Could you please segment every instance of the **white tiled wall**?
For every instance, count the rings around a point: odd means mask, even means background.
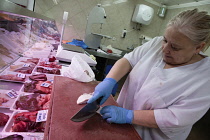
[[[102,30],[100,25],[94,25],[93,28],[99,33],[110,36],[116,38],[116,40],[104,39],[101,41],[103,45],[112,45],[112,47],[118,48],[126,50],[128,46],[129,47],[134,44],[137,46],[140,45],[140,40],[139,38],[140,34],[146,32],[145,27],[142,27],[142,30],[133,30],[133,27],[136,27],[136,23],[130,22],[136,5],[139,0],[122,0],[121,3],[115,4],[116,0],[57,0],[58,5],[54,3],[55,0],[36,0],[35,8],[35,12],[36,12],[49,17],[55,19],[57,24],[58,29],[61,30],[62,24],[61,25],[62,20],[62,16],[64,11],[69,11],[69,16],[68,21],[65,30],[64,35],[64,39],[70,41],[73,39],[84,39],[87,20],[87,16],[94,6],[100,3],[105,9],[107,17],[106,23],[102,25]],[[121,34],[124,27],[128,32],[126,38],[121,38]],[[154,32],[159,32],[158,30],[154,30],[149,28],[148,32],[152,31],[156,35]],[[110,4],[110,6],[105,6],[106,4]]]
[[[64,36],[64,40],[72,41],[72,39],[84,39],[87,20],[87,16],[94,6],[100,3],[104,8],[106,12],[107,18],[106,23],[102,25],[102,30],[100,25],[93,25],[94,32],[100,33],[106,35],[117,38],[116,40],[106,39],[102,39],[101,44],[104,45],[112,45],[112,47],[118,48],[126,50],[128,46],[129,47],[133,45],[137,46],[141,44],[141,40],[139,38],[142,34],[150,37],[154,37],[163,34],[165,26],[170,18],[175,15],[181,11],[190,8],[167,10],[165,18],[158,17],[157,15],[158,7],[143,0],[36,0],[35,8],[35,12],[36,12],[49,17],[55,19],[57,24],[58,29],[61,30],[62,25],[61,24],[64,11],[69,11],[69,16],[68,21],[65,29]],[[144,25],[138,30],[133,30],[133,28],[136,28],[136,23],[131,22],[132,16],[135,9],[136,4],[145,4],[153,8],[155,14],[150,25]],[[125,38],[121,38],[121,34],[124,27],[128,32]],[[200,6],[199,9],[210,11],[209,4],[204,6]],[[57,1],[56,5],[53,1]],[[122,2],[117,4],[116,2]],[[109,4],[109,6],[105,5]]]

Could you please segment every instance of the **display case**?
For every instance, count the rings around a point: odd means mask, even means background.
[[[0,72],[1,72],[15,61],[21,56],[30,57],[48,57],[50,52],[54,49],[54,44],[59,44],[60,35],[58,31],[54,20],[37,14],[26,9],[20,7],[10,2],[2,0],[4,1],[0,1],[0,57]],[[12,13],[4,6],[9,7],[13,7]],[[24,10],[26,15],[17,14],[19,12],[23,14]],[[22,9],[22,13],[20,9]],[[14,9],[18,10],[16,11]]]
[[[40,123],[33,120],[32,117],[36,117],[37,111],[42,110],[47,110],[48,106],[49,106],[50,96],[53,84],[53,76],[61,74],[62,67],[55,59],[56,50],[60,40],[60,35],[58,31],[54,20],[43,16],[26,9],[6,0],[1,0],[0,3],[0,138],[10,137],[11,138],[23,137],[23,139],[35,139],[33,140],[43,139],[45,122]],[[29,120],[26,122],[14,119],[21,115]],[[16,105],[21,103],[24,107],[28,106],[29,110],[25,110]],[[27,128],[23,128],[23,126],[27,126]],[[33,113],[31,110],[33,108]],[[32,116],[28,118],[27,116]]]

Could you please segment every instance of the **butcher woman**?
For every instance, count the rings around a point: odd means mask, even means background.
[[[90,103],[101,97],[103,97],[100,104],[103,104],[111,94],[114,86],[124,75],[129,74],[122,88],[117,101],[120,107],[114,106],[104,106],[100,112],[103,118],[107,120],[110,123],[117,123],[122,124],[126,123],[133,124],[139,134],[143,140],[185,140],[189,134],[194,123],[198,121],[208,110],[210,106],[210,58],[203,53],[207,49],[210,44],[210,15],[206,12],[195,9],[182,12],[169,21],[165,31],[164,36],[157,37],[137,48],[133,51],[127,54],[122,58],[116,62],[104,80],[96,86],[93,97],[87,102]]]

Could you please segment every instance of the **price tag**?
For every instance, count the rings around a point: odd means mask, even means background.
[[[25,78],[27,76],[25,74],[19,73],[18,72],[17,77],[21,78]]]
[[[24,64],[23,67],[29,67],[31,65],[29,64]]]
[[[11,98],[16,98],[18,95],[15,90],[11,89],[13,90],[11,90],[5,94]]]
[[[51,63],[49,62],[45,62],[46,65],[49,65]]]
[[[40,85],[43,87],[48,87],[52,84],[48,83],[45,83],[45,82]]]
[[[45,68],[45,69],[50,71],[51,70],[53,69],[49,68]]]
[[[36,122],[43,122],[47,120],[48,110],[41,110],[39,111],[38,111],[37,115]]]

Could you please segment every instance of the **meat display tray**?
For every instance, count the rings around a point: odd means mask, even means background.
[[[4,79],[3,79],[0,77],[0,80],[3,81],[11,82],[24,83],[27,79],[28,81],[28,76],[29,75],[25,74],[25,79],[24,77],[23,81],[12,80]],[[4,70],[6,71],[3,71],[0,75],[1,76],[6,75],[13,75],[15,76],[20,73],[17,72],[14,72],[8,71]],[[22,75],[23,75],[23,74],[22,73]]]
[[[43,132],[12,132],[12,127],[14,123],[14,119],[13,118],[16,114],[24,112],[28,112],[26,111],[14,111],[8,121],[3,130],[2,129],[3,134],[11,135],[13,134],[17,134],[21,135],[25,136],[23,135],[30,137],[30,138],[33,137],[41,140],[42,138],[43,140],[44,134]]]
[[[27,111],[29,110],[16,109],[16,102],[21,98],[19,97],[33,94],[35,93],[26,93],[24,92],[20,94],[16,99],[10,108],[11,111],[15,111],[18,110],[23,111]],[[39,94],[42,96],[46,96],[48,94]]]
[[[11,90],[4,90],[0,89],[0,94],[1,92],[0,97],[2,97],[8,100],[6,103],[2,103],[2,105],[0,105],[0,108],[11,108],[14,103],[16,99],[17,98],[11,98],[6,95],[6,93],[7,93]],[[20,94],[20,92],[18,91],[15,92],[18,94]]]

